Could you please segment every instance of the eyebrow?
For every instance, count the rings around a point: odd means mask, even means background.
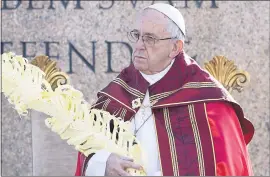
[[[153,33],[147,32],[146,32],[142,34],[144,35],[148,35],[156,37],[158,36]],[[132,31],[140,32],[138,31],[140,30],[135,29],[133,30]]]
[[[144,32],[144,35],[148,35],[156,37],[158,37],[153,33],[146,32],[145,34]]]

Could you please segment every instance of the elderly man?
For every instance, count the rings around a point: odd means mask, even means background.
[[[215,175],[253,175],[246,146],[250,141],[254,133],[254,129],[252,125],[244,116],[241,108],[221,85],[210,75],[199,67],[196,62],[186,55],[183,49],[185,33],[185,26],[183,17],[177,9],[167,4],[158,3],[145,8],[140,14],[133,29],[128,36],[129,40],[134,43],[133,58],[133,63],[122,71],[119,76],[106,87],[98,93],[98,99],[94,107],[100,109],[104,109],[121,117],[126,121],[131,121],[133,126],[134,134],[140,142],[148,162],[145,167],[146,175],[167,176],[200,175],[210,176]],[[129,176],[125,168],[133,168],[137,169],[141,168],[130,159],[108,152],[101,150],[87,158],[79,153],[78,158],[76,175],[103,176]]]

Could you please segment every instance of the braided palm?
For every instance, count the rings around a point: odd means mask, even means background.
[[[137,163],[143,166],[142,156],[143,156],[139,143],[135,137],[131,132],[131,127],[130,122],[124,122],[121,118],[116,117],[105,111],[96,109],[90,109],[90,105],[83,99],[83,94],[79,91],[75,89],[70,85],[60,85],[53,91],[50,84],[46,81],[44,72],[38,67],[28,63],[28,60],[21,56],[17,56],[13,53],[4,53],[2,56],[2,91],[9,101],[15,108],[19,115],[26,116],[29,110],[35,110],[51,116],[45,120],[46,126],[59,135],[64,140],[66,140],[69,145],[75,146],[75,149],[87,156],[101,149],[104,149],[117,154],[133,158],[135,163]],[[142,176],[146,175],[144,170],[126,169],[131,175]],[[113,124],[113,132],[110,131],[110,124]]]

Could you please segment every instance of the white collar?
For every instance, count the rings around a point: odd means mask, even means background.
[[[169,70],[173,64],[175,59],[173,59],[170,64],[171,65],[169,65],[162,71],[158,73],[150,75],[145,74],[140,71],[140,72],[144,78],[145,79],[151,84],[149,85],[151,85],[155,83],[165,76],[165,75]]]

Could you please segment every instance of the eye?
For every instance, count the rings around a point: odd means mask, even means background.
[[[146,36],[148,35],[144,36],[144,40],[148,42],[154,42],[155,40],[155,38],[151,36]]]

